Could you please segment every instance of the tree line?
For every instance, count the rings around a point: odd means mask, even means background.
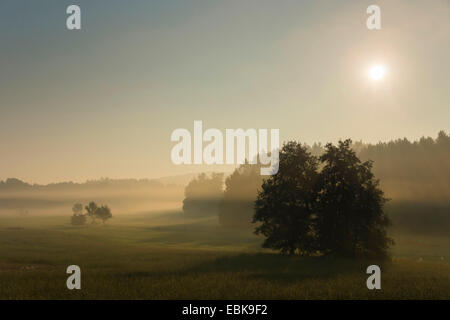
[[[360,142],[353,142],[352,147],[362,161],[371,160],[374,162],[373,171],[376,177],[380,179],[385,190],[389,197],[405,200],[416,200],[435,202],[450,202],[450,186],[448,182],[450,179],[450,136],[443,131],[440,131],[436,138],[427,137],[423,137],[416,141],[410,141],[405,138],[387,142],[380,142],[376,144],[367,144]],[[324,146],[320,144],[315,144],[308,148],[313,154],[319,156],[325,152]]]

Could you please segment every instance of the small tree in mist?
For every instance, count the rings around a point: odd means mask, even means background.
[[[108,219],[112,218],[112,214],[110,209],[107,205],[103,205],[99,207],[96,203],[92,201],[86,207],[85,205],[86,215],[82,215],[85,217],[87,216],[91,218],[91,223],[94,224],[96,223],[97,219],[101,220],[104,224]]]
[[[74,215],[81,215],[83,212],[83,205],[81,203],[77,203],[73,205],[72,210]]]
[[[85,207],[86,213],[87,211],[87,216],[91,218],[91,222],[92,224],[96,223],[97,214],[96,214],[98,209],[98,205],[96,203],[92,201],[86,206]]]
[[[198,216],[217,215],[218,207],[223,195],[223,173],[213,173],[209,176],[204,173],[202,173],[188,184],[185,189],[185,198],[183,202],[183,211],[186,215],[194,217]]]
[[[86,222],[86,215],[83,214],[83,208],[82,204],[78,203],[75,203],[72,208],[73,214],[71,218],[71,223],[74,225],[84,225]]]
[[[113,216],[109,207],[105,205],[103,205],[98,208],[97,207],[96,216],[104,223]]]

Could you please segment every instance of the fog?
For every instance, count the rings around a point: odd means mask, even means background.
[[[196,176],[192,174],[167,178],[148,180],[125,179],[117,180],[104,178],[83,183],[59,183],[44,185],[31,184],[12,178],[0,182],[0,214],[21,216],[34,215],[72,215],[71,209],[74,203],[86,204],[91,201],[110,206],[114,215],[123,214],[157,212],[168,210],[178,210],[188,216],[210,215],[219,217],[218,221],[222,224],[230,226],[249,225],[252,217],[253,203],[263,180],[258,174],[258,165],[246,164],[236,169],[231,175],[216,174]],[[354,142],[353,147],[361,161],[373,161],[373,170],[380,183],[382,189],[390,200],[386,206],[386,210],[392,218],[395,228],[412,231],[448,233],[450,222],[450,136],[441,130],[436,138],[423,138],[417,141],[399,139],[384,143],[368,144],[361,142]],[[311,153],[318,156],[324,151],[324,144],[317,143],[308,147]],[[231,220],[224,218],[227,211],[233,212]]]
[[[81,203],[85,205],[91,200],[101,204],[106,204],[112,208],[114,214],[125,214],[176,209],[180,209],[183,198],[184,186],[175,184],[164,184],[154,180],[117,180],[105,179],[78,184],[68,183],[63,183],[48,185],[30,185],[15,179],[9,179],[0,184],[0,214],[17,215],[72,215],[71,209],[74,203]]]

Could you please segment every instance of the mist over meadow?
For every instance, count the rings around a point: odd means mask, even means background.
[[[417,141],[410,141],[406,138],[372,144],[366,144],[361,141],[353,142],[352,147],[362,161],[373,160],[373,171],[389,201],[386,206],[386,210],[393,220],[393,227],[416,232],[432,232],[448,234],[450,222],[450,136],[441,130],[436,137],[424,137]],[[0,182],[0,214],[21,216],[34,215],[70,215],[72,205],[76,202],[87,203],[91,201],[108,204],[117,215],[144,212],[156,212],[162,210],[180,210],[183,206],[183,201],[190,191],[185,187],[196,177],[195,173],[159,179],[107,179],[91,180],[84,183],[62,182],[44,185],[28,183],[15,178],[10,178]],[[194,197],[201,198],[206,205],[207,215],[220,216],[219,212],[225,210],[233,211],[240,224],[249,224],[253,213],[253,204],[264,177],[259,175],[259,171],[237,168],[233,174],[221,174],[216,188],[208,186],[194,188]],[[324,152],[324,143],[316,143],[306,148],[314,155],[319,156]],[[241,180],[235,184],[227,190],[227,183],[233,183],[232,176]]]

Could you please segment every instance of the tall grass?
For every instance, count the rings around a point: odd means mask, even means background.
[[[260,248],[261,239],[244,230],[232,231],[221,229],[214,219],[184,220],[179,213],[167,213],[159,215],[116,216],[109,225],[75,227],[69,225],[69,217],[48,217],[0,218],[0,299],[7,299],[450,299],[450,237],[439,238],[396,235],[397,245],[392,253],[393,261],[382,264],[376,261],[353,261],[282,256]],[[366,286],[366,267],[373,263],[382,265],[382,290],[369,291]],[[66,267],[72,264],[80,265],[82,273],[82,290],[71,290],[66,289]]]

